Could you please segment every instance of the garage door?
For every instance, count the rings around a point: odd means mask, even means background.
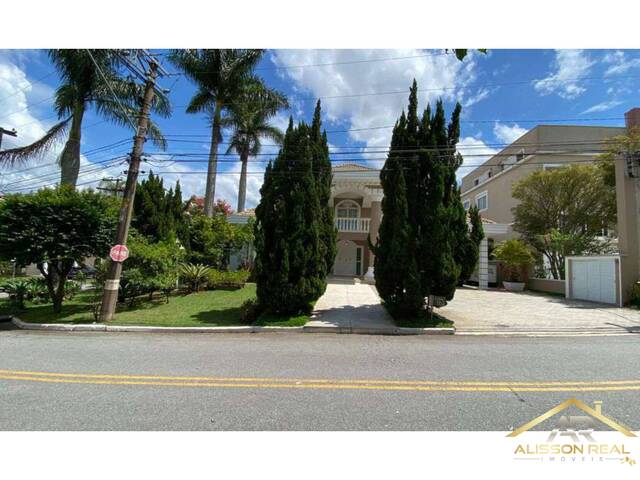
[[[571,293],[572,298],[585,300],[603,303],[616,304],[616,266],[614,258],[604,260],[573,260],[571,263]]]

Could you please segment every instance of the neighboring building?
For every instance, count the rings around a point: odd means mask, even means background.
[[[511,225],[514,220],[512,209],[518,204],[511,194],[513,185],[534,171],[561,167],[574,163],[584,164],[594,161],[603,149],[603,142],[612,137],[624,134],[627,129],[616,127],[550,125],[539,125],[493,156],[462,179],[461,192],[462,202],[466,209],[474,205],[478,206],[482,217],[501,224]],[[507,234],[495,239],[496,241],[517,237],[516,233],[509,227]]]

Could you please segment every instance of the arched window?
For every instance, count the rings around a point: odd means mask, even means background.
[[[355,202],[351,200],[343,200],[336,205],[336,218],[358,218],[360,215],[360,209],[359,205]]]

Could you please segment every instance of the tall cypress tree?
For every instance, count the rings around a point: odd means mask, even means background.
[[[171,188],[167,193],[164,188],[163,179],[150,172],[148,179],[142,181],[138,187],[137,193],[134,202],[134,212],[132,224],[140,233],[154,241],[175,240],[177,236],[182,240],[185,229],[184,210],[179,182],[177,182],[175,191]]]
[[[409,218],[409,209],[407,199],[407,188],[401,154],[395,152],[404,136],[406,125],[404,113],[395,126],[392,137],[390,154],[381,172],[380,177],[384,195],[381,206],[383,217],[379,230],[377,246],[372,246],[375,254],[374,267],[377,290],[392,314],[402,316],[409,316],[421,307],[424,302],[421,296],[419,278],[414,250],[411,246],[414,239],[414,233]]]
[[[311,127],[310,134],[313,152],[313,167],[321,210],[321,242],[320,251],[321,255],[324,259],[324,270],[325,276],[329,274],[333,265],[337,251],[337,232],[334,222],[334,209],[330,206],[332,175],[331,162],[329,156],[328,144],[326,131],[321,131],[321,103],[318,99],[316,106]]]
[[[265,174],[265,181],[261,190],[261,200],[257,208],[255,228],[257,297],[261,307],[268,311],[281,314],[293,314],[309,311],[312,303],[323,293],[326,287],[326,259],[322,254],[322,212],[319,190],[314,172],[315,143],[312,139],[311,128],[302,122],[295,128],[291,119],[281,149],[275,161],[269,165]]]
[[[403,316],[417,316],[424,312],[425,300],[434,296],[453,299],[456,284],[477,262],[478,248],[483,232],[477,211],[470,214],[472,229],[468,228],[468,217],[462,205],[456,179],[456,172],[463,160],[455,151],[460,132],[461,105],[457,104],[447,125],[442,101],[437,102],[434,113],[428,105],[420,119],[417,114],[417,84],[414,79],[410,92],[407,115],[403,112],[394,129],[389,154],[380,176],[384,193],[383,214],[376,251],[376,285],[384,301]],[[406,223],[403,219],[403,204],[406,204]],[[402,176],[392,172],[402,171]]]

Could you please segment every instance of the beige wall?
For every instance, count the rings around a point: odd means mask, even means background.
[[[640,179],[630,177],[626,175],[626,163],[620,160],[616,165],[616,183],[618,245],[621,258],[620,271],[621,269],[622,299],[623,303],[629,302],[632,285],[640,279]],[[640,126],[640,109],[635,108],[625,114],[626,123],[630,128]]]
[[[480,213],[483,217],[501,223],[509,224],[513,222],[512,208],[518,203],[512,196],[512,189],[515,183],[535,171],[543,169],[545,164],[560,164],[580,161],[581,164],[588,160],[595,161],[597,154],[592,151],[602,149],[601,141],[624,132],[624,128],[569,126],[538,126],[523,136],[511,145],[489,160],[482,166],[463,178],[461,189],[463,202],[469,200],[471,205],[475,205],[477,195],[486,191],[488,195],[488,208]],[[518,153],[521,149],[525,149],[525,158],[511,167],[504,170],[495,164],[506,160],[506,155]],[[488,170],[492,171],[492,177],[479,185],[474,187],[473,181]],[[568,145],[572,141],[580,144]],[[564,151],[560,156],[557,151]]]

